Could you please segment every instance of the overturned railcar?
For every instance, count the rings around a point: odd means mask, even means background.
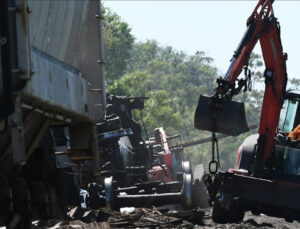
[[[64,186],[59,182],[61,175],[51,168],[57,168],[57,159],[52,146],[54,137],[60,136],[54,128],[62,129],[67,132],[68,139],[64,139],[68,144],[63,143],[62,152],[67,153],[69,158],[75,159],[67,165],[65,159],[62,166],[70,170],[67,174],[74,173],[82,159],[90,159],[92,176],[96,179],[99,174],[99,152],[98,141],[95,124],[104,120],[106,106],[105,93],[104,62],[103,51],[101,2],[92,0],[82,1],[2,0],[0,4],[0,138],[0,223],[5,224],[16,215],[27,216],[29,211],[36,211],[37,217],[51,212],[49,202],[60,204],[59,199],[64,197],[66,192],[58,190]],[[47,206],[47,211],[39,211],[43,206]],[[52,213],[57,213],[56,208],[52,206]]]

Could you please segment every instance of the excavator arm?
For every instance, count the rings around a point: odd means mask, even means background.
[[[235,112],[234,109],[229,109],[225,107],[236,105],[242,107],[236,102],[231,101],[232,97],[240,92],[243,87],[247,89],[247,79],[238,79],[239,75],[248,64],[251,53],[259,39],[262,51],[266,69],[264,73],[265,83],[265,90],[261,114],[259,129],[260,136],[257,144],[254,172],[257,173],[263,162],[270,156],[278,126],[280,111],[282,107],[284,94],[285,94],[287,80],[286,65],[286,54],[283,53],[280,36],[280,27],[274,15],[272,6],[273,0],[260,0],[256,6],[253,12],[247,21],[247,29],[231,60],[231,63],[225,75],[224,79],[217,79],[218,85],[210,101],[206,103],[210,106],[209,111],[210,112],[209,118],[214,116],[215,120],[214,128],[202,128],[215,132],[221,132],[226,134],[226,128],[221,128],[222,130],[218,131],[218,126],[227,125],[241,127],[240,122],[235,126],[231,119],[229,122],[226,118],[222,120],[223,124],[218,125],[218,118],[220,114],[227,117],[235,116],[237,121],[240,116],[244,116],[243,112]],[[196,128],[201,129],[201,125],[198,121],[204,121],[197,117],[197,112],[202,116],[200,106],[201,96],[195,116],[195,124]],[[223,111],[210,108],[213,106],[215,107],[223,105]],[[212,114],[213,109],[214,113],[218,112],[219,114]],[[239,113],[239,115],[233,115],[233,113]],[[241,130],[236,133],[241,133]]]
[[[263,213],[270,216],[283,217],[287,220],[300,220],[300,207],[299,164],[297,160],[299,149],[280,144],[274,140],[278,131],[279,117],[284,99],[295,98],[299,99],[299,94],[286,92],[287,77],[286,68],[287,55],[283,53],[280,36],[280,27],[274,15],[272,7],[272,0],[260,0],[247,22],[247,30],[242,40],[234,54],[225,77],[217,80],[218,85],[211,97],[200,96],[199,102],[195,115],[195,126],[212,132],[212,160],[209,165],[209,173],[204,180],[213,205],[212,218],[216,223],[236,223],[242,220],[246,211],[251,211],[255,214]],[[243,105],[231,100],[233,96],[240,92],[242,88],[247,89],[247,79],[238,79],[239,75],[247,64],[252,51],[258,41],[260,42],[266,69],[264,73],[265,88],[260,120],[258,140],[256,135],[252,135],[245,139],[239,150],[237,161],[239,162],[235,168],[228,171],[211,170],[211,165],[218,165],[214,159],[214,147],[217,143],[214,132],[226,133],[229,129],[231,135],[240,133],[247,128],[241,128],[241,116],[245,116],[245,112],[240,109]],[[198,114],[202,115],[207,118],[206,123]],[[239,163],[243,160],[243,164]]]
[[[247,65],[250,55],[256,44],[262,35],[262,34],[267,32],[268,27],[270,26],[270,22],[274,16],[273,17],[272,0],[260,0],[253,12],[247,21],[247,29],[232,58],[231,63],[224,78],[232,84],[234,84],[241,72],[244,66]]]
[[[265,81],[265,90],[261,114],[259,129],[260,136],[258,142],[258,146],[256,154],[256,161],[255,170],[257,173],[262,161],[267,160],[275,143],[275,137],[279,120],[280,113],[283,103],[283,99],[286,89],[287,78],[286,67],[286,56],[283,52],[280,36],[280,28],[279,24],[274,16],[272,6],[272,0],[260,0],[247,22],[248,27],[244,37],[233,57],[231,63],[232,63],[225,77],[231,84],[234,84],[241,72],[244,66],[247,65],[250,55],[258,40],[260,41],[261,47],[266,69],[264,73]]]

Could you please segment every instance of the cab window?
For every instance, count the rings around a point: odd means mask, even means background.
[[[279,127],[279,131],[287,133],[289,133],[293,130],[295,121],[295,119],[297,112],[298,105],[298,101],[288,100],[286,100],[283,105],[280,116]]]

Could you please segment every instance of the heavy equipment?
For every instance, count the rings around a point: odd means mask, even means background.
[[[283,52],[280,35],[280,26],[274,15],[272,4],[273,0],[260,0],[247,21],[247,29],[231,60],[229,68],[224,77],[217,80],[217,86],[212,96],[208,97],[201,95],[199,101],[194,120],[195,127],[201,130],[207,130],[212,132],[213,158],[209,165],[210,174],[205,179],[213,206],[213,220],[219,223],[238,222],[243,219],[245,211],[250,211],[254,214],[263,213],[272,216],[282,217],[288,220],[300,220],[300,181],[299,164],[300,150],[296,143],[289,141],[287,134],[300,123],[298,105],[300,98],[299,91],[286,91],[287,79],[286,66],[287,54]],[[215,132],[236,136],[248,130],[243,103],[233,102],[232,98],[242,90],[246,91],[250,87],[251,77],[248,65],[251,52],[259,39],[266,68],[264,72],[265,89],[262,107],[258,134],[250,136],[244,140],[243,144],[239,147],[235,168],[226,172],[218,170],[218,161],[214,159],[215,149],[218,151]],[[244,69],[246,79],[237,79]]]

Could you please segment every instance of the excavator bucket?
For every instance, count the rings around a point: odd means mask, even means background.
[[[245,116],[244,103],[237,102],[233,101],[218,103],[214,102],[211,97],[204,96],[200,95],[198,105],[195,113],[194,122],[195,128],[202,130],[212,131],[232,136],[236,136],[240,134],[249,130]]]

